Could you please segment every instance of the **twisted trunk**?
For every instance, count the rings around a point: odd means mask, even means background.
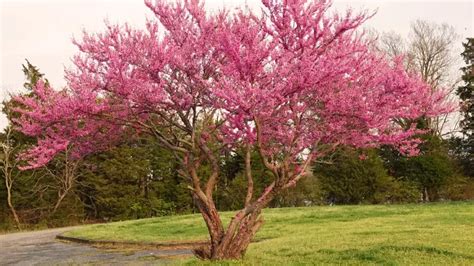
[[[253,238],[264,222],[263,218],[261,214],[262,209],[266,207],[275,195],[274,184],[271,184],[257,200],[236,213],[225,230],[219,215],[212,201],[205,202],[199,199],[199,197],[195,196],[197,200],[196,204],[204,218],[211,238],[209,244],[194,250],[194,254],[200,258],[209,260],[240,259],[244,256],[248,246]]]

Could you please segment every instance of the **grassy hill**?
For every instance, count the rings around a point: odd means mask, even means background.
[[[420,265],[474,265],[474,202],[459,202],[416,205],[395,205],[345,206],[267,209],[264,213],[266,223],[256,237],[256,242],[251,244],[243,261],[230,263],[249,265],[328,264],[347,264]],[[99,240],[118,240],[152,242],[160,242],[194,240],[204,240],[207,236],[205,225],[199,214],[163,217],[88,226],[66,233],[70,236]],[[178,264],[188,264],[203,263],[193,258],[174,261]],[[224,213],[225,222],[228,221],[232,213]]]

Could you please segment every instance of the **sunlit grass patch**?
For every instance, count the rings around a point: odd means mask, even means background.
[[[216,264],[268,265],[303,264],[340,264],[359,265],[363,264],[404,265],[474,265],[474,202],[459,202],[416,205],[373,205],[267,209],[264,213],[266,223],[256,237],[255,242],[250,245],[244,260],[220,262]],[[207,240],[207,230],[199,214],[164,217],[89,226],[68,233],[66,235],[99,240],[119,240],[151,242]],[[191,258],[175,260],[175,264],[210,264]],[[227,212],[223,214],[224,223],[228,222],[233,212]]]

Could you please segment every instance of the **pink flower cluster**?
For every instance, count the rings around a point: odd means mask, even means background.
[[[403,128],[395,122],[400,119],[412,119],[422,116],[432,117],[451,111],[450,105],[443,102],[445,95],[441,92],[435,93],[415,75],[404,70],[401,60],[391,61],[373,49],[371,41],[356,29],[371,16],[364,13],[329,14],[330,1],[287,0],[262,0],[263,14],[257,15],[247,8],[233,12],[225,10],[211,14],[205,12],[203,2],[196,0],[178,1],[172,4],[159,0],[153,2],[149,0],[145,3],[156,15],[157,21],[147,21],[146,30],[136,30],[127,25],[107,25],[105,32],[96,34],[84,33],[83,39],[75,42],[81,52],[74,58],[75,67],[67,71],[68,90],[55,91],[39,83],[33,96],[25,96],[16,98],[26,107],[20,109],[19,128],[28,135],[38,137],[38,145],[24,155],[31,169],[43,165],[70,144],[78,156],[106,148],[126,136],[157,125],[167,129],[172,126],[188,134],[187,125],[180,123],[180,118],[213,114],[216,123],[199,129],[206,141],[210,134],[218,134],[215,140],[232,147],[259,143],[263,153],[276,160],[283,157],[300,158],[302,153],[311,152],[316,157],[325,154],[325,148],[342,144],[360,147],[374,147],[384,144],[394,145],[406,154],[415,155],[419,140],[412,137],[421,132],[413,128]]]

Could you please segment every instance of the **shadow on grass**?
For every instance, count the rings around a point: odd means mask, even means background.
[[[389,234],[410,234],[419,233],[420,231],[421,230],[414,229],[411,229],[407,230],[400,230],[384,231],[380,230],[376,231],[377,230],[371,231],[354,232],[351,234],[355,235],[368,236],[374,235]]]
[[[387,265],[397,265],[398,263],[390,258],[387,254],[394,254],[391,252],[412,253],[410,252],[422,253],[433,256],[444,256],[454,258],[458,258],[470,260],[474,260],[474,256],[464,254],[427,246],[399,246],[387,245],[363,250],[359,249],[336,250],[332,249],[322,249],[318,250],[318,253],[326,254],[332,257],[331,261],[335,259],[343,261],[357,260],[361,262],[382,264]],[[401,256],[400,255],[392,256],[395,258]]]
[[[359,221],[364,219],[375,218],[383,218],[393,216],[397,216],[404,215],[412,213],[412,210],[402,210],[404,211],[390,209],[382,210],[355,211],[350,209],[339,212],[321,212],[317,213],[303,214],[297,217],[280,217],[276,218],[270,216],[268,220],[272,222],[275,226],[281,224],[313,224],[317,223],[320,224],[330,222],[348,222]]]

